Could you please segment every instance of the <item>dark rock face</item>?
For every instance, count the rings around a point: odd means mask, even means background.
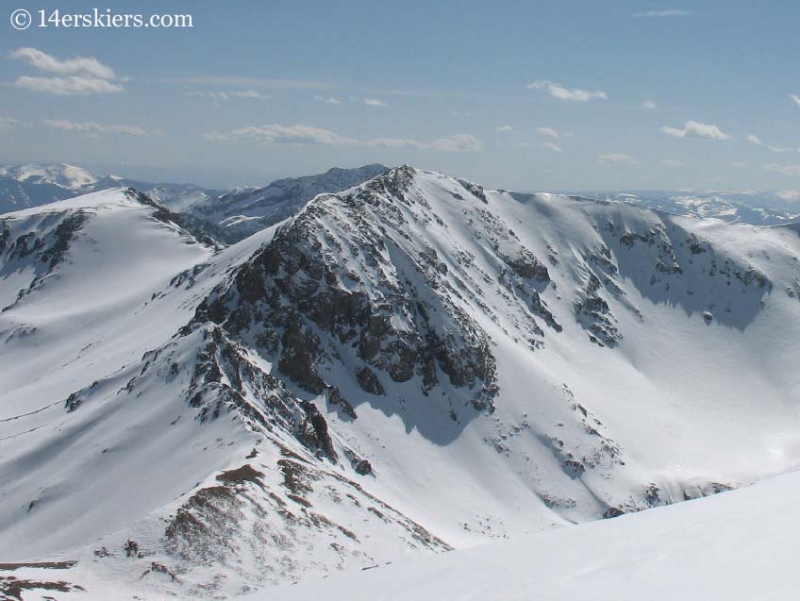
[[[142,366],[122,387],[111,377],[95,382],[90,386],[74,392],[63,402],[66,412],[79,411],[96,390],[112,387],[113,394],[137,395],[140,386],[155,377],[167,385],[180,377],[185,384],[182,393],[188,406],[196,410],[195,417],[201,424],[211,422],[232,414],[243,420],[250,429],[266,434],[280,432],[288,433],[319,459],[336,464],[339,459],[325,416],[313,402],[301,400],[277,378],[263,371],[250,357],[247,350],[229,338],[225,331],[213,324],[207,324],[196,331],[183,333],[196,338],[191,343],[194,351],[187,356],[182,337],[176,338],[158,349],[145,353],[141,360]],[[330,404],[337,404],[345,414],[354,419],[355,413],[352,407],[336,388],[327,389]],[[347,447],[342,448],[355,469],[371,474],[369,463]]]
[[[5,221],[0,221],[0,254],[4,251],[8,243],[11,234],[9,229]]]
[[[526,248],[522,247],[512,256],[503,256],[504,261],[508,268],[500,273],[499,282],[509,290],[514,292],[517,297],[525,300],[526,307],[530,313],[541,319],[556,332],[561,332],[563,328],[548,307],[541,294],[552,282],[547,267]],[[537,337],[543,337],[545,332],[533,321],[530,329]],[[542,343],[535,339],[531,348],[538,348]]]
[[[54,217],[48,216],[43,217],[41,226],[36,231],[32,231],[19,235],[9,250],[9,260],[23,259],[35,253],[38,261],[47,265],[50,271],[62,261],[68,249],[70,242],[80,229],[87,219],[87,215],[81,211],[70,211],[63,215]],[[4,249],[10,237],[10,230],[4,222],[0,228],[0,253]],[[45,227],[54,221],[58,222],[54,229]]]
[[[46,250],[42,256],[42,261],[49,261],[51,269],[60,263],[64,256],[74,235],[80,230],[86,219],[86,215],[82,213],[76,213],[65,218],[56,228],[54,234],[54,239],[49,249]]]
[[[280,373],[307,392],[319,394],[345,383],[342,373],[329,367],[342,360],[349,371],[346,381],[354,381],[365,391],[378,396],[386,393],[384,382],[405,383],[417,378],[420,391],[426,395],[445,378],[452,386],[468,391],[469,401],[478,410],[490,410],[495,390],[495,364],[488,337],[460,307],[451,300],[441,277],[448,270],[431,246],[416,251],[405,247],[404,215],[397,205],[423,203],[410,189],[414,171],[402,167],[365,184],[351,195],[319,197],[235,272],[229,285],[217,288],[197,309],[194,325],[212,321],[274,361]],[[547,270],[532,258],[524,257],[515,264],[529,277],[544,280]]]
[[[66,259],[72,240],[77,236],[89,217],[87,213],[81,210],[67,210],[59,213],[47,213],[31,217],[27,222],[24,234],[17,229],[17,234],[12,234],[14,219],[0,219],[0,275],[12,271],[21,270],[26,264],[33,267],[33,276],[27,288],[19,289],[17,301],[40,286],[49,275]],[[8,310],[13,304],[2,309]]]
[[[357,415],[352,405],[341,393],[338,388],[332,387],[328,392],[327,400],[329,405],[332,405],[348,418],[352,419],[356,419]]]
[[[523,278],[531,278],[537,282],[548,283],[551,281],[547,267],[543,264],[529,251],[523,248],[516,257],[506,258],[506,262],[515,274]]]
[[[608,304],[613,298],[622,308],[633,313],[639,321],[644,321],[643,314],[626,295],[620,285],[622,280],[630,280],[642,296],[652,302],[681,307],[689,315],[695,314],[707,324],[718,323],[725,326],[743,329],[761,309],[765,296],[772,293],[773,284],[768,277],[750,264],[746,257],[737,256],[728,250],[715,246],[696,233],[688,231],[680,219],[667,215],[644,219],[646,213],[627,217],[618,212],[607,215],[608,222],[594,228],[602,238],[602,243],[584,251],[586,280],[574,304],[576,319],[583,327],[592,342],[612,349],[622,338],[617,319]]]
[[[363,390],[369,393],[377,395],[382,395],[386,393],[378,378],[374,372],[370,368],[365,366],[364,368],[357,373],[356,377],[359,384]]]
[[[333,445],[328,429],[327,423],[325,419],[314,404],[309,402],[304,402],[300,404],[305,413],[305,419],[301,424],[299,429],[300,433],[299,436],[300,440],[305,442],[306,446],[311,448],[316,447],[335,464],[339,460]]]
[[[594,274],[590,274],[589,279],[584,289],[582,299],[576,303],[575,308],[576,317],[586,330],[591,341],[601,346],[615,347],[621,337],[615,325],[615,319],[611,313],[607,302],[599,294],[601,287],[600,281]]]
[[[474,196],[481,200],[484,204],[488,204],[488,200],[485,194],[483,187],[468,181],[459,179],[458,182],[469,192]]]

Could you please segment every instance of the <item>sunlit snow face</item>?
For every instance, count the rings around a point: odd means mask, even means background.
[[[791,437],[787,435],[784,439],[769,445],[766,449],[770,461],[780,466],[781,471],[787,471],[796,469],[800,467],[800,440],[796,437]]]
[[[782,462],[785,456],[785,451],[781,448],[776,446],[772,446],[767,449],[767,451],[772,460],[779,462]]]

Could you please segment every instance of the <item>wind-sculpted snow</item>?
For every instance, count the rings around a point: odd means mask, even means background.
[[[797,406],[800,383],[793,343],[800,334],[800,236],[789,227],[763,228],[678,217],[629,205],[542,194],[513,194],[402,166],[341,193],[318,195],[293,217],[224,249],[204,237],[194,222],[137,193],[104,192],[0,218],[0,291],[7,307],[0,318],[0,560],[61,562],[71,596],[108,597],[110,582],[123,582],[142,598],[158,595],[225,597],[307,577],[386,564],[406,554],[432,553],[629,513],[721,492],[797,466],[800,439]],[[42,579],[31,565],[13,569],[13,578]]]

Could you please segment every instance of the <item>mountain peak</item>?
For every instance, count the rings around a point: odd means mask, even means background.
[[[0,165],[0,177],[9,177],[22,183],[37,184],[48,184],[74,191],[96,182],[100,179],[88,170],[63,163],[44,165]]]

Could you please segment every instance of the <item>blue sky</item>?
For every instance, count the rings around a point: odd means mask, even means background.
[[[19,6],[39,18],[37,0],[12,0],[0,24],[0,160],[18,162],[66,162],[150,180],[192,181],[217,188],[376,162],[392,165],[406,163],[469,178],[488,186],[522,190],[713,189],[800,189],[800,78],[798,74],[800,2],[735,0],[673,3],[635,1],[484,2],[465,1],[387,2],[348,1],[130,2],[64,2],[61,8],[47,3],[47,15],[58,7],[62,15],[89,13],[94,7],[120,14],[191,14],[192,29],[116,29],[36,27],[16,32],[8,16]]]

